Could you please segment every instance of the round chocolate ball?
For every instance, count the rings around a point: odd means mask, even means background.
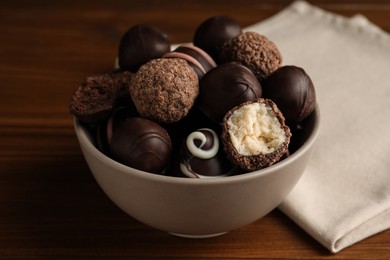
[[[184,176],[192,178],[213,177],[218,177],[231,175],[235,169],[234,165],[230,163],[220,147],[219,138],[214,130],[207,128],[202,128],[189,134],[183,143],[181,150],[181,161],[179,165],[179,170]]]
[[[266,37],[256,32],[246,32],[237,36],[226,42],[223,46],[220,57],[222,62],[237,61],[248,67],[256,76],[260,82],[274,71],[282,65],[282,57],[276,45]]]
[[[118,62],[121,69],[136,72],[140,66],[152,59],[159,58],[163,56],[166,53],[170,51],[170,43],[166,34],[165,34],[158,29],[154,27],[142,24],[138,24],[130,28],[122,37],[120,41],[119,47]]]
[[[130,118],[125,121],[113,134],[110,145],[112,157],[119,162],[128,166],[151,173],[161,174],[168,164],[171,156],[172,146],[170,138],[166,130],[157,123],[147,119],[139,118]]]
[[[199,93],[199,85],[198,78],[195,72],[185,60],[176,58],[168,59],[162,58],[149,61],[140,68],[132,79],[130,85],[130,94],[139,114],[143,117],[154,120],[161,123],[170,123],[178,121],[187,115]]]
[[[107,119],[102,121],[96,128],[96,145],[99,150],[105,154],[110,155],[110,145],[113,134],[128,118],[139,116],[131,102],[127,98],[127,106],[119,106],[112,111],[110,115]]]
[[[270,75],[263,83],[264,97],[271,99],[274,101],[282,112],[286,120],[287,124],[292,125],[290,126],[297,124],[310,115],[315,108],[316,98],[315,88],[311,79],[308,75],[302,68],[295,66],[283,66]]]
[[[197,105],[200,110],[213,120],[220,123],[227,112],[235,106],[241,103],[261,97],[262,93],[262,88],[259,82],[253,73],[248,68],[237,62],[230,62],[218,66],[207,73],[200,82],[200,90]]]
[[[183,44],[178,47],[173,51],[165,54],[162,58],[181,58],[187,61],[190,66],[194,69],[199,79],[201,79],[208,71],[217,66],[215,62],[212,57],[203,50],[194,45],[188,44]]]
[[[238,22],[233,18],[228,16],[218,15],[209,18],[201,23],[196,30],[193,39],[193,43],[205,51],[219,64],[219,53],[221,48],[225,41],[229,40],[234,37],[240,34],[242,30]]]
[[[107,120],[106,124],[107,142],[110,144],[114,132],[122,126],[127,119],[139,116],[134,107],[130,106],[120,106],[113,111],[110,116]]]
[[[227,113],[224,118],[221,138],[225,152],[231,161],[245,171],[253,171],[261,169],[271,165],[277,162],[286,154],[290,141],[291,133],[289,127],[285,124],[285,120],[282,114],[276,105],[272,100],[260,98],[256,100],[246,102],[235,107]]]

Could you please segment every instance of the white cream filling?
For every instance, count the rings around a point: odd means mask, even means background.
[[[227,122],[230,136],[232,143],[239,153],[246,156],[270,153],[279,147],[286,139],[285,133],[278,119],[271,108],[265,104],[261,103],[252,103],[235,110]]]

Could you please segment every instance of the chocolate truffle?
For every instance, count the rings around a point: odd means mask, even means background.
[[[81,121],[90,124],[94,124],[107,118],[114,107],[124,98],[129,99],[129,85],[133,74],[130,72],[124,71],[126,72],[111,73],[87,77],[85,81],[76,89],[72,96],[69,108],[71,114],[75,116]]]
[[[193,45],[189,44],[185,44],[176,48],[175,50],[164,55],[163,58],[181,58],[187,61],[190,66],[194,69],[199,79],[201,79],[208,71],[217,66],[215,62],[206,52],[199,48]]]
[[[96,132],[96,143],[99,150],[107,155],[110,154],[110,145],[113,134],[116,130],[120,128],[125,121],[130,118],[139,116],[134,107],[130,103],[126,106],[119,106],[113,110],[107,120],[103,120],[97,127]]]
[[[259,82],[253,73],[248,68],[237,62],[230,62],[218,66],[207,73],[200,82],[200,91],[197,104],[200,110],[213,120],[220,123],[227,112],[235,106],[241,103],[261,97],[262,93],[262,88]]]
[[[245,32],[233,38],[225,43],[221,52],[221,56],[220,57],[223,62],[236,61],[240,62],[252,70],[260,82],[274,71],[282,65],[282,57],[276,45],[266,37],[256,32]]]
[[[216,132],[208,128],[202,128],[189,134],[183,143],[181,151],[181,163],[179,164],[179,168],[182,174],[187,177],[193,178],[216,177],[227,176],[233,173],[235,168],[233,164],[230,163],[223,152],[223,149],[220,149],[220,143]]]
[[[209,18],[201,23],[196,30],[193,38],[193,42],[195,46],[197,46],[205,51],[219,64],[219,53],[222,46],[225,42],[240,34],[242,30],[238,22],[234,18],[227,16],[221,15],[217,15]]]
[[[295,66],[283,66],[270,75],[264,82],[263,87],[264,93],[264,97],[268,98],[274,101],[282,112],[286,120],[286,123],[291,126],[300,122],[312,113],[315,108],[316,98],[315,88],[309,76],[302,68]]]
[[[110,146],[113,159],[114,159],[121,163],[134,168],[152,173],[161,174],[169,163],[172,147],[170,138],[166,130],[156,123],[150,120],[141,118],[129,118],[113,133]]]
[[[285,125],[285,121],[283,115],[277,107],[275,103],[268,99],[261,98],[256,100],[246,102],[234,108],[228,112],[224,118],[222,133],[222,140],[225,152],[231,161],[242,169],[248,171],[255,171],[271,165],[278,161],[287,151],[291,135],[289,127]]]
[[[163,123],[171,123],[177,121],[186,116],[190,109],[193,105],[199,93],[199,87],[198,78],[195,72],[185,60],[176,58],[168,59],[161,58],[153,60],[143,65],[137,72],[131,81],[130,88],[130,94],[139,114],[143,117]]]
[[[121,69],[136,72],[140,66],[152,59],[159,58],[163,56],[166,53],[170,51],[170,43],[166,34],[165,34],[158,29],[154,27],[142,24],[138,24],[130,28],[122,37],[119,45],[118,62]]]

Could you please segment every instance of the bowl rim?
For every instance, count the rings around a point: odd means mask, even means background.
[[[320,112],[317,103],[312,116],[315,117],[312,134],[308,138],[295,152],[283,160],[265,168],[255,171],[236,175],[217,178],[192,178],[178,177],[166,175],[156,174],[136,169],[116,161],[103,153],[91,142],[86,130],[75,116],[73,120],[74,124],[74,129],[78,138],[79,142],[83,142],[85,146],[92,155],[107,164],[129,175],[134,175],[139,178],[143,178],[152,181],[167,183],[173,183],[187,185],[210,185],[236,183],[243,181],[249,181],[252,179],[271,174],[281,168],[302,156],[313,146],[320,132]]]

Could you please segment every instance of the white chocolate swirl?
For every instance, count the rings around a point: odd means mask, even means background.
[[[188,149],[191,154],[198,158],[205,159],[210,159],[214,157],[218,153],[219,147],[219,140],[217,134],[211,129],[205,128],[201,128],[194,132],[193,132],[187,137],[186,141],[186,145]],[[211,148],[207,150],[203,150],[202,147],[206,144],[207,140],[207,136],[199,130],[204,130],[209,132],[212,133],[213,139],[213,144]],[[200,140],[201,142],[200,146],[199,147],[195,145],[195,140]]]

